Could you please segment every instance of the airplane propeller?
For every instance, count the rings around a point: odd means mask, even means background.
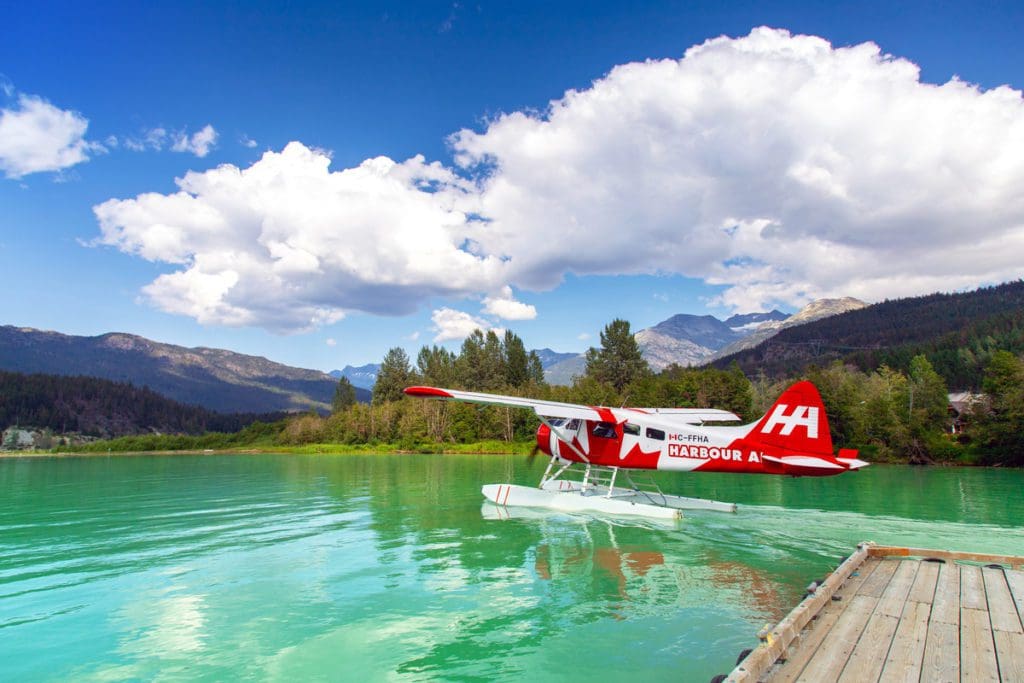
[[[531,467],[537,455],[541,450],[539,444],[535,444],[527,457],[527,465]]]

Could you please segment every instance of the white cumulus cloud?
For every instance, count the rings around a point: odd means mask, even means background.
[[[482,315],[513,320],[533,318],[537,311],[515,299],[511,287],[534,290],[556,287],[566,274],[682,274],[725,288],[716,303],[747,311],[782,304],[797,306],[817,297],[850,295],[869,300],[955,289],[1024,277],[1024,97],[1009,86],[984,90],[957,79],[941,84],[923,83],[913,62],[885,54],[872,43],[837,48],[821,38],[761,27],[740,38],[719,37],[690,48],[681,58],[620,65],[586,89],[568,92],[542,112],[513,112],[450,137],[457,170],[416,157],[400,163],[378,156],[353,168],[331,171],[329,155],[294,142],[244,169],[228,165],[181,177],[178,192],[107,201],[95,208],[102,234],[98,241],[174,268],[145,288],[147,298],[161,308],[206,322],[298,331],[336,320],[350,310],[401,316],[437,296],[482,299]],[[443,307],[433,313],[438,339],[451,339],[488,321]]]
[[[163,127],[155,127],[147,130],[139,137],[129,137],[124,140],[124,145],[129,149],[135,151],[161,151],[168,147],[171,151],[191,153],[200,158],[205,157],[216,144],[218,134],[212,125],[208,124],[200,130],[190,135],[187,130],[169,131]]]
[[[218,135],[212,125],[207,124],[200,130],[194,133],[190,136],[187,132],[183,132],[176,134],[171,147],[172,151],[183,152],[189,152],[201,158],[207,155],[216,142]]]
[[[541,114],[514,112],[495,119],[481,132],[464,130],[451,137],[457,160],[465,168],[491,170],[483,181],[481,213],[491,219],[475,237],[482,251],[510,257],[512,283],[529,288],[554,287],[565,273],[598,274],[677,273],[728,286],[721,301],[737,308],[758,308],[772,302],[800,303],[817,296],[850,294],[871,300],[1010,279],[1024,275],[1024,128],[1022,92],[1004,86],[986,91],[956,79],[938,86],[921,82],[916,64],[887,55],[872,43],[837,48],[820,38],[760,27],[743,38],[717,38],[689,49],[683,58],[621,65],[585,90],[568,92]]]
[[[448,308],[442,308],[433,311],[431,317],[436,335],[433,341],[440,342],[465,339],[477,329],[485,331],[492,330],[498,332],[500,328],[494,328],[485,320],[473,316],[468,313]]]
[[[504,280],[505,261],[475,252],[467,238],[467,217],[459,205],[473,198],[466,183],[438,164],[427,164],[420,156],[398,163],[383,157],[367,160],[358,167],[331,172],[327,155],[293,142],[280,152],[268,152],[247,169],[225,165],[203,172],[191,172],[177,180],[179,192],[168,195],[149,193],[125,200],[113,199],[94,207],[102,233],[96,241],[146,259],[175,265],[177,269],[154,280],[143,292],[161,310],[190,316],[203,323],[260,326],[281,332],[306,330],[338,320],[349,310],[396,315],[408,314],[429,298],[496,290]]]
[[[497,295],[485,297],[483,301],[484,307],[483,312],[507,320],[530,320],[536,318],[537,312],[534,306],[517,301],[514,297],[511,287],[505,285]]]
[[[0,109],[0,166],[7,178],[17,179],[32,173],[62,170],[88,160],[91,153],[104,151],[103,145],[88,141],[84,138],[89,122],[78,112],[63,110],[36,96],[21,94],[13,108]],[[5,92],[13,93],[13,88],[4,88]]]

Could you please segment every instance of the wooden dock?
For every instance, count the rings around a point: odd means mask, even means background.
[[[760,681],[807,681],[812,683],[878,681],[952,682],[965,681],[1024,682],[1024,558],[912,548],[884,547],[865,542],[819,585],[812,584],[805,599],[775,627],[757,634],[761,641],[724,680],[734,683]]]

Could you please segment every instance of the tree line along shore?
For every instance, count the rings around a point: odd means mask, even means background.
[[[712,407],[732,411],[748,422],[761,416],[789,384],[801,378],[814,382],[823,397],[836,447],[857,448],[868,461],[897,463],[1024,466],[1024,360],[1008,351],[993,351],[985,364],[979,392],[962,412],[952,411],[946,384],[924,353],[913,357],[905,368],[883,366],[868,372],[840,362],[806,369],[798,375],[782,379],[746,376],[737,364],[724,369],[671,367],[655,374],[644,360],[626,321],[616,319],[601,332],[601,345],[587,351],[585,373],[568,386],[546,385],[540,363],[515,333],[473,332],[456,353],[438,346],[423,346],[414,362],[401,348],[392,348],[384,357],[370,404],[356,402],[354,389],[346,378],[339,380],[331,414],[304,413],[270,421],[258,420],[237,431],[129,436],[55,448],[53,452],[105,453],[167,451],[404,452],[488,452],[529,453],[534,440],[536,420],[531,411],[412,399],[401,393],[406,386],[418,384],[515,395],[589,405]]]

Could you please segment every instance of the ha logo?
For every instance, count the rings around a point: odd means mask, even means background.
[[[796,427],[803,427],[806,431],[808,439],[818,439],[818,407],[794,406],[793,411],[787,415],[786,411],[789,406],[785,404],[777,404],[761,430],[762,433],[771,434],[777,426],[781,425],[780,436],[790,436]]]

